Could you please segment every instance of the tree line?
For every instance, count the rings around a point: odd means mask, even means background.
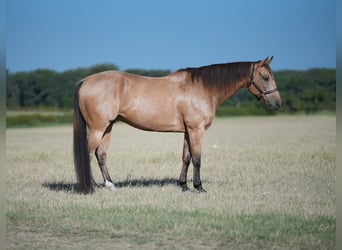
[[[76,83],[87,75],[107,70],[118,70],[117,66],[113,64],[100,64],[86,68],[81,68],[59,72],[47,69],[42,69],[26,72],[18,72],[12,73],[7,69],[6,94],[6,103],[7,109],[36,108],[56,108],[71,109],[73,105],[73,100]],[[280,111],[290,113],[302,112],[311,113],[321,111],[336,111],[336,69],[315,68],[306,71],[294,70],[273,71],[282,99],[282,107]],[[216,114],[221,116],[230,115],[241,115],[246,114],[251,115],[266,114],[270,113],[261,103],[256,101],[252,95],[245,89],[243,89],[227,100],[223,104]],[[125,71],[127,72],[147,76],[158,77],[170,74],[171,70],[156,70],[130,69]]]

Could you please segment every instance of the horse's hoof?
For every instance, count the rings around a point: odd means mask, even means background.
[[[115,185],[111,182],[106,180],[104,184],[104,186],[110,190],[115,190]]]
[[[200,185],[198,186],[195,187],[195,188],[199,193],[203,193],[208,192]]]
[[[182,192],[188,192],[191,190],[187,187],[189,186],[183,186],[182,188]]]

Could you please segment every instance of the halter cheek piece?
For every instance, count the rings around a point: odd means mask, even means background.
[[[248,90],[252,84],[257,91],[258,89],[259,95],[254,95],[258,101],[263,97],[274,92],[278,91],[278,88],[276,88],[268,90],[263,90],[255,83],[254,78],[254,72],[255,64],[253,64],[252,70],[250,78],[250,81],[247,85]]]

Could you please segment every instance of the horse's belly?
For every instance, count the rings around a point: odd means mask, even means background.
[[[143,107],[139,106],[132,106],[128,109],[124,110],[125,111],[119,113],[119,119],[137,128],[145,130],[166,132],[164,131],[173,132],[184,132],[184,124],[180,115],[176,110],[171,109],[171,107],[167,108],[154,105],[150,106],[148,105]]]

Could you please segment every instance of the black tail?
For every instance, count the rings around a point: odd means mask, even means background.
[[[73,140],[74,154],[74,162],[76,174],[80,189],[80,191],[86,194],[94,192],[93,178],[92,177],[88,147],[87,136],[87,130],[86,123],[80,111],[79,106],[79,90],[83,82],[80,82],[77,87],[74,98],[74,111],[73,130],[74,136]]]

